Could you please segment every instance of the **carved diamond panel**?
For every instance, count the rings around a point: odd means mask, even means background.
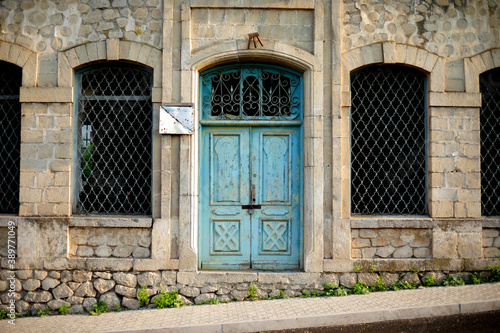
[[[275,221],[267,220],[263,220],[261,224],[261,252],[266,253],[272,252],[273,253],[280,253],[284,254],[289,253],[290,245],[290,220],[281,220]]]
[[[240,221],[212,221],[211,239],[212,241],[212,252],[218,254],[236,253],[240,252]]]

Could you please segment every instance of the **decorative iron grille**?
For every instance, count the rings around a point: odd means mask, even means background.
[[[78,191],[75,209],[76,213],[141,214],[151,214],[151,189],[152,167],[151,139],[152,135],[152,102],[151,97],[152,73],[146,69],[130,66],[110,65],[94,68],[80,72],[77,76],[79,86],[78,109],[78,154],[80,173],[77,182]]]
[[[398,66],[373,66],[351,73],[352,106],[351,111],[351,212],[357,214],[425,214],[427,209],[426,134],[425,75],[415,70]]]
[[[19,191],[20,145],[21,113],[21,105],[19,101],[19,89],[22,84],[22,69],[15,65],[0,61],[0,154],[1,158],[0,163],[0,213],[13,214],[17,214],[19,210]]]
[[[500,109],[500,68],[496,68],[480,75],[480,90],[482,94],[482,105],[480,115],[481,161],[481,195],[482,215],[487,216],[500,216],[500,148]]]
[[[204,118],[209,119],[296,119],[300,117],[302,106],[302,82],[300,74],[274,66],[267,66],[252,64],[243,65],[227,66],[206,72],[201,75],[201,106]]]

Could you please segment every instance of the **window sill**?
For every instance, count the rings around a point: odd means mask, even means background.
[[[417,215],[413,216],[409,215],[387,216],[379,215],[381,216],[359,216],[351,216],[351,228],[357,229],[360,228],[416,228],[414,229],[422,228],[427,229],[433,227],[433,219],[427,216],[423,216]]]
[[[74,216],[69,219],[70,223],[69,226],[72,227],[141,227],[148,228],[152,226],[153,218],[148,216],[149,217],[139,216]]]

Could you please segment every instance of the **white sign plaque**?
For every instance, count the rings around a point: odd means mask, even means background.
[[[159,134],[192,134],[194,129],[194,107],[190,104],[164,105],[160,107],[159,128]]]

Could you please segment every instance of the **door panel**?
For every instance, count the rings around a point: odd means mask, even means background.
[[[252,216],[252,249],[251,260],[253,268],[270,270],[283,269],[300,269],[300,254],[301,182],[301,176],[302,162],[300,158],[300,128],[252,128],[252,137],[251,158],[252,184],[257,183],[255,204],[261,205],[261,209],[255,210]]]
[[[202,144],[200,178],[200,222],[199,226],[200,254],[200,267],[206,269],[245,269],[250,267],[250,216],[241,210],[241,205],[249,202],[249,176],[241,177],[249,174],[249,133],[247,128],[230,129],[226,128],[210,128],[204,130],[202,134]]]
[[[301,172],[302,168],[300,138],[300,128],[264,128],[254,127],[226,128],[208,127],[203,129],[201,146],[200,195],[200,267],[207,269],[239,269],[250,268],[272,270],[300,268],[301,239],[300,234],[301,202]]]

